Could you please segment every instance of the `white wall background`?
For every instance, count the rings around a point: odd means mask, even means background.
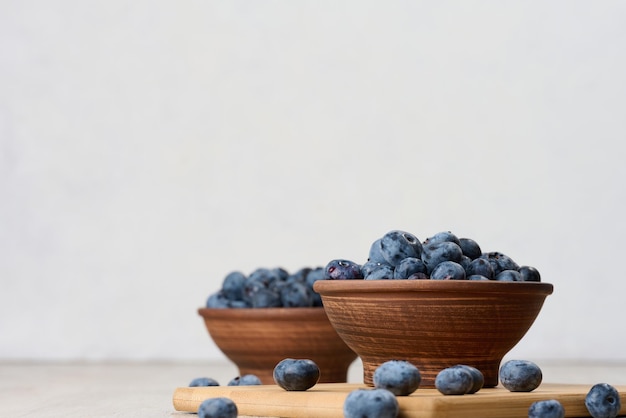
[[[8,1],[0,3],[0,359],[100,360],[221,359],[196,311],[229,271],[281,266],[290,270],[325,264],[334,257],[364,261],[371,242],[392,228],[408,230],[422,239],[443,229],[476,239],[486,251],[500,250],[523,264],[535,265],[555,287],[535,325],[513,352],[525,357],[626,360],[624,332],[626,164],[626,1],[533,1],[352,1],[344,2],[296,1]]]

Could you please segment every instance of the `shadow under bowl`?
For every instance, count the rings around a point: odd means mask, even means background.
[[[274,367],[284,358],[307,359],[313,360],[320,369],[320,383],[347,382],[348,367],[358,357],[343,341],[330,323],[324,309],[320,307],[304,308],[269,308],[229,309],[199,308],[198,313],[204,320],[206,328],[214,342],[224,355],[238,367],[240,375],[253,374],[259,377],[263,384],[275,384],[273,377]]]
[[[373,373],[379,365],[388,360],[406,360],[419,367],[422,379],[420,387],[433,387],[436,376],[442,369],[458,364],[466,364],[478,368],[484,375],[486,388],[497,386],[500,363],[505,354],[517,344],[530,328],[542,308],[545,298],[553,292],[553,284],[534,282],[516,282],[433,280],[318,280],[313,288],[321,295],[325,310],[335,330],[351,349],[359,355],[363,363],[363,379],[365,384],[373,386]]]

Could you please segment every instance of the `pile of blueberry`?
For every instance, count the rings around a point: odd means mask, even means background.
[[[408,232],[393,229],[372,243],[367,261],[363,264],[344,259],[336,259],[329,262],[324,269],[324,278],[338,280],[363,279],[367,280],[394,279],[472,280],[490,280],[514,282],[530,281],[535,282],[542,281],[537,268],[525,265],[521,266],[510,257],[500,252],[483,252],[478,243],[470,238],[460,238],[449,231],[442,231],[421,242],[416,236]]]
[[[283,268],[277,268],[258,268],[247,276],[239,271],[234,271],[226,275],[219,290],[209,296],[206,302],[206,308],[258,308],[281,307],[318,307],[323,305],[319,294],[313,290],[313,282],[324,278],[324,267],[305,267],[291,273]]]

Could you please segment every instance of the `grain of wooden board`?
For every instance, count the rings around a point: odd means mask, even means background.
[[[566,417],[590,417],[584,403],[585,396],[593,384],[586,385],[546,384],[529,393],[511,392],[501,387],[482,389],[473,395],[451,396],[444,396],[434,389],[419,389],[408,397],[397,397],[400,407],[400,418],[527,418],[529,405],[538,400],[554,399],[559,400],[565,408]],[[220,396],[228,397],[236,403],[240,415],[247,416],[295,418],[343,418],[343,402],[349,392],[366,386],[360,384],[340,383],[318,384],[305,392],[288,392],[275,385],[243,386],[187,387],[174,389],[173,402],[176,411],[197,412],[198,407],[204,399]],[[626,413],[626,386],[616,386],[623,406],[621,414]]]

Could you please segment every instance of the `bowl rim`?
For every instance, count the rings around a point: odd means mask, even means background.
[[[530,294],[534,295],[541,294],[549,295],[553,293],[553,284],[544,282],[508,282],[491,280],[487,281],[461,280],[433,280],[429,279],[419,280],[393,280],[389,279],[371,280],[358,279],[352,280],[333,280],[325,279],[314,282],[314,290],[323,296],[334,295],[379,293],[406,293],[410,292],[417,293],[439,293],[439,292],[468,294],[517,294]]]
[[[217,319],[240,320],[250,321],[251,320],[269,320],[273,321],[280,320],[286,320],[290,321],[297,320],[305,320],[309,321],[319,318],[328,318],[323,307],[284,307],[262,308],[210,308],[204,307],[197,309],[198,314],[206,319]]]

